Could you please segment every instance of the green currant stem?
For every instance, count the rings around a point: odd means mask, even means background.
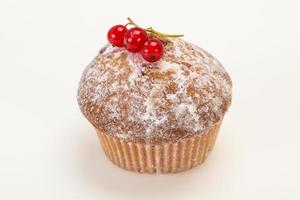
[[[127,17],[128,23],[124,26],[131,25],[138,27],[141,27],[137,25],[132,19],[128,17],[128,19]]]
[[[144,29],[146,31],[150,33],[156,34],[157,35],[161,37],[182,37],[185,35],[177,34],[170,34],[162,33],[157,31],[151,27]],[[128,17],[128,19],[127,17],[128,23],[124,26],[131,25],[141,28],[141,27],[136,24],[132,19]]]
[[[157,31],[151,27],[150,27],[146,29],[146,31],[152,33],[156,34],[161,37],[182,37],[185,35],[177,34],[170,34],[162,33]]]

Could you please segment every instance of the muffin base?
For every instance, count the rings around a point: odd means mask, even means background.
[[[211,128],[204,133],[172,143],[158,144],[157,145],[128,142],[124,140],[112,137],[96,129],[101,145],[107,157],[116,165],[124,169],[131,171],[142,173],[175,173],[188,170],[199,165],[204,162],[209,152],[213,149],[219,130],[222,121],[219,121]]]

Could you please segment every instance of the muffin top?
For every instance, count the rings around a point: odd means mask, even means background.
[[[118,48],[108,44],[103,47],[95,58],[87,67],[83,73],[78,91],[78,102],[81,110],[85,116],[98,130],[115,137],[128,141],[155,144],[180,140],[198,134],[202,134],[216,123],[221,120],[231,103],[232,87],[231,79],[219,61],[202,49],[179,38],[167,38],[163,40],[165,50],[163,57],[155,63],[147,63],[140,54],[128,52],[125,48]]]

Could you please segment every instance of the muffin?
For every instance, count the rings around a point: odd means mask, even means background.
[[[164,53],[161,59],[152,63],[146,61],[141,54],[129,52],[124,48],[115,47],[110,44],[104,46],[83,73],[78,91],[78,103],[83,114],[95,128],[102,147],[107,157],[116,165],[127,170],[143,173],[174,173],[190,169],[204,162],[209,152],[213,149],[223,118],[231,103],[232,91],[232,85],[230,77],[218,60],[204,50],[179,38],[163,38],[162,42],[164,46]]]

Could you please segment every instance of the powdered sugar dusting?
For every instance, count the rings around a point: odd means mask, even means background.
[[[148,143],[157,143],[185,138],[196,134],[200,134],[222,119],[231,102],[231,80],[227,73],[218,60],[202,49],[179,39],[175,38],[165,40],[165,53],[162,59],[152,64],[148,63],[138,54],[129,53],[125,49],[113,47],[109,44],[104,47],[83,73],[78,92],[78,102],[83,113],[96,128],[112,136],[132,141],[138,141]]]

